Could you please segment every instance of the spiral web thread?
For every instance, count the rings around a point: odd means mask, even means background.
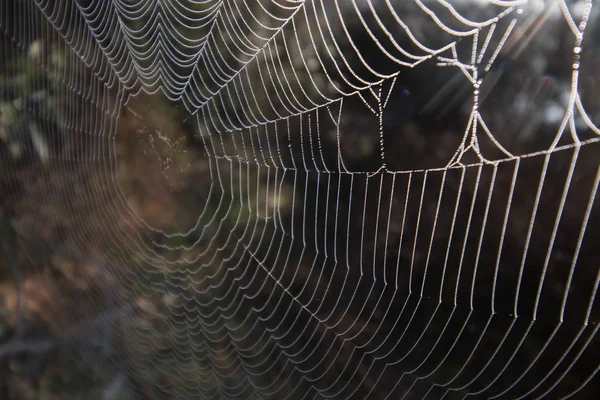
[[[107,348],[120,353],[127,362],[102,361],[106,368],[124,369],[142,383],[134,388],[139,398],[443,398],[568,398],[596,383],[600,360],[591,353],[598,348],[597,295],[600,272],[592,238],[585,234],[598,216],[597,193],[600,175],[597,152],[600,131],[581,93],[588,38],[597,20],[592,1],[299,1],[267,0],[143,1],[29,1],[1,2],[4,61],[28,51],[33,41],[46,40],[66,56],[62,64],[43,52],[37,62],[58,80],[61,112],[34,111],[51,143],[60,141],[72,151],[46,154],[67,178],[85,169],[86,180],[59,197],[37,198],[32,202],[51,202],[64,213],[77,212],[82,202],[103,216],[99,222],[81,210],[77,238],[62,251],[85,259],[89,249],[104,249],[97,266],[120,283],[107,286],[95,304],[97,313],[119,310],[116,321],[96,324]],[[116,144],[124,115],[131,116],[168,147],[176,145],[151,124],[135,99],[160,95],[185,110],[179,123],[191,125],[207,162],[205,204],[194,223],[179,231],[160,228],[137,213],[122,186]],[[501,56],[530,51],[527,43],[547,18],[564,27],[570,40],[568,94],[547,146],[522,154],[495,136],[484,109],[493,99],[493,90],[484,91]],[[404,72],[428,66],[433,71],[451,70],[470,88],[463,137],[447,159],[426,167],[400,168],[384,117],[399,113],[397,99],[409,91],[401,85]],[[358,107],[370,122],[363,134],[374,138],[377,157],[362,169],[348,161],[345,122]],[[132,305],[151,310],[153,324],[136,325]],[[81,353],[98,362],[92,347],[79,342]],[[78,310],[81,299],[74,296],[68,306]],[[21,232],[35,245],[36,232]],[[24,90],[35,92],[35,77]],[[520,234],[510,234],[514,224],[520,224]],[[51,252],[40,243],[37,251]]]

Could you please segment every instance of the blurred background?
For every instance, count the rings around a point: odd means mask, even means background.
[[[585,1],[321,1],[278,1],[136,2],[4,0],[0,6],[0,399],[374,398],[420,398],[465,397],[591,398],[598,389],[599,352],[597,290],[600,261],[600,217],[597,204],[600,59],[599,7]]]

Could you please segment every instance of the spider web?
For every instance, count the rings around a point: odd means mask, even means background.
[[[63,331],[88,363],[128,374],[128,388],[139,398],[564,398],[594,393],[599,368],[597,288],[600,280],[597,221],[599,107],[594,90],[598,63],[597,10],[592,1],[393,1],[257,0],[93,1],[17,0],[0,5],[4,74],[25,53],[42,72],[24,78],[24,85],[3,92],[1,99],[27,111],[31,150],[24,155],[25,164],[43,163],[50,184],[28,192],[19,207],[34,209],[40,222],[50,219],[40,209],[78,218],[63,246],[47,245],[42,232],[23,221],[17,230],[33,249],[31,257],[50,258],[59,255],[90,264],[104,283],[96,294],[68,293],[67,307],[77,319],[91,319],[101,343]],[[52,96],[47,108],[22,105],[15,98],[33,98],[42,91]],[[2,174],[35,183],[37,176],[22,176],[16,167],[3,167]],[[133,161],[125,145],[141,149],[140,161]],[[141,195],[134,189],[147,182]]]

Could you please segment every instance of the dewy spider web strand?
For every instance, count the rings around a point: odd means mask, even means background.
[[[81,222],[78,238],[66,248],[66,254],[83,254],[86,248],[102,249],[107,271],[121,283],[104,289],[109,306],[101,299],[69,298],[73,311],[92,316],[82,305],[89,300],[98,311],[133,300],[161,298],[166,306],[149,310],[155,323],[136,325],[130,311],[118,319],[123,327],[116,336],[109,325],[100,325],[99,332],[126,361],[122,366],[106,360],[107,368],[123,368],[131,375],[173,398],[268,398],[463,397],[516,398],[569,397],[595,382],[599,361],[588,355],[597,345],[595,313],[599,265],[580,265],[582,250],[590,254],[586,233],[595,212],[599,175],[591,179],[581,171],[598,143],[597,110],[588,110],[581,95],[582,47],[594,23],[592,2],[492,1],[383,2],[269,1],[265,0],[61,2],[48,0],[5,3],[0,12],[7,61],[27,52],[32,41],[44,40],[58,47],[67,61],[55,69],[50,55],[40,54],[42,68],[56,76],[65,113],[31,109],[35,125],[29,128],[40,157],[47,157],[38,135],[48,130],[52,144],[70,149],[50,158],[68,187],[48,200],[66,215],[74,209]],[[146,130],[160,130],[140,101],[156,95],[185,108],[181,124],[192,124],[207,165],[204,204],[185,229],[171,230],[155,224],[133,206],[122,179],[118,144],[125,120],[131,116]],[[500,58],[511,56],[519,36],[534,28],[541,15],[569,27],[573,60],[565,113],[548,148],[521,152],[512,150],[485,109],[490,95],[486,84]],[[424,167],[400,167],[386,122],[399,111],[399,96],[411,96],[403,75],[429,66],[458,72],[471,94],[461,140],[444,161]],[[559,284],[561,302],[550,301],[548,284],[559,241],[572,227],[577,233],[566,277]],[[370,116],[375,123],[361,128],[373,137],[377,160],[361,165],[352,159],[352,127],[347,124],[353,113]],[[561,154],[571,154],[564,178],[554,170]],[[532,202],[523,186],[524,179],[535,179]],[[519,218],[527,220],[524,236],[512,232]],[[47,248],[32,232],[22,232],[38,249]],[[85,358],[93,359],[95,354],[87,345],[75,343]],[[540,232],[540,219],[552,218],[548,234]],[[572,215],[576,195],[587,206]],[[88,172],[85,184],[76,184],[79,171]],[[526,169],[542,159],[539,175]],[[34,92],[35,78],[18,95]],[[542,253],[539,270],[529,260]],[[40,257],[51,257],[55,250],[40,250]],[[166,378],[148,378],[152,368]],[[476,4],[484,10],[480,14],[469,11]],[[568,297],[575,286],[583,295]],[[158,135],[171,149],[175,143]],[[528,52],[525,43],[516,52]]]

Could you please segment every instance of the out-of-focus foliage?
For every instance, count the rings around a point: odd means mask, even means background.
[[[46,48],[44,42],[36,41],[30,45],[28,53],[20,56],[15,59],[3,60],[6,64],[0,71],[0,94],[2,99],[0,103],[0,154],[2,158],[15,162],[24,161],[30,154],[44,163],[49,160],[51,152],[60,152],[64,137],[64,133],[59,125],[49,121],[60,121],[61,119],[57,106],[56,88],[58,84],[56,70],[64,66],[65,56],[56,49]],[[50,52],[50,58],[51,62],[49,66],[42,66],[39,62],[41,52]]]

